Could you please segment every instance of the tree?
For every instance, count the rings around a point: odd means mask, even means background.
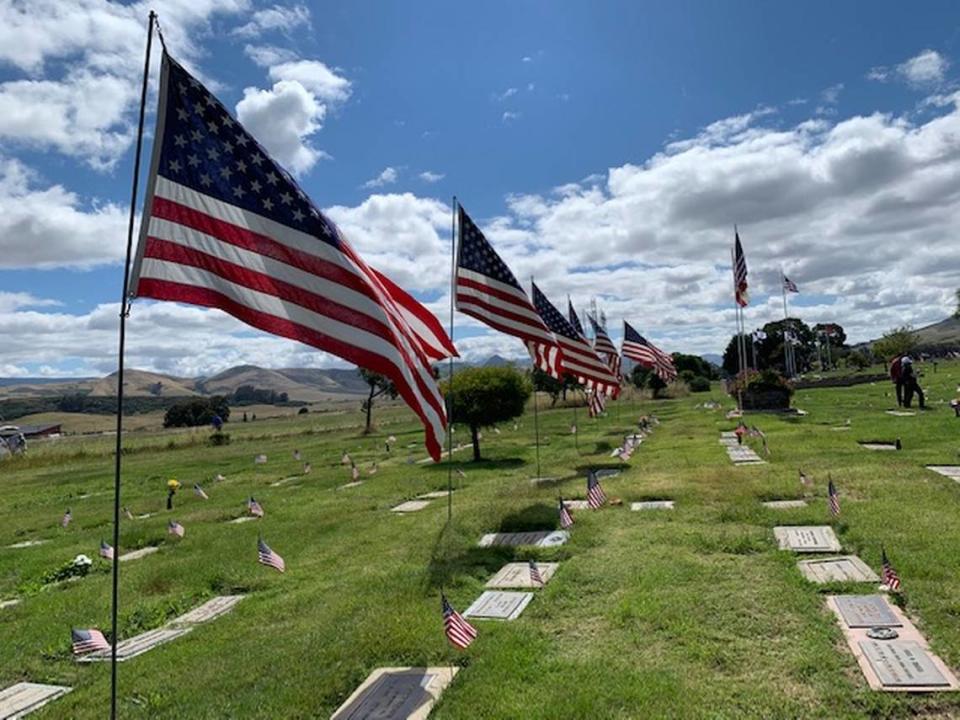
[[[719,375],[715,366],[699,356],[680,353],[673,353],[674,366],[681,375],[685,372],[690,372],[689,377],[703,377],[709,380],[714,380],[719,379]]]
[[[465,424],[470,428],[473,447],[473,459],[478,462],[481,458],[479,440],[479,429],[509,421],[522,415],[532,392],[531,382],[525,375],[510,367],[476,367],[465,369],[455,374],[451,381],[444,383],[443,392],[449,394],[452,407],[451,422]]]
[[[855,370],[860,371],[870,366],[872,362],[872,360],[868,353],[863,350],[857,350],[848,354],[846,358],[846,366]]]
[[[551,407],[555,406],[560,397],[566,400],[567,392],[574,390],[579,390],[583,388],[577,381],[575,377],[567,373],[564,374],[562,380],[558,380],[534,366],[532,374],[533,386],[535,391],[540,392],[546,392],[551,398]]]
[[[176,403],[167,409],[163,423],[164,427],[196,427],[210,424],[214,416],[219,416],[225,423],[228,419],[230,412],[226,399],[222,396],[215,396],[208,398],[196,398]]]
[[[639,389],[647,388],[651,390],[653,399],[656,399],[660,397],[663,390],[667,388],[667,383],[656,374],[653,370],[638,364],[632,369],[630,377],[632,384]]]
[[[372,409],[374,404],[374,400],[382,395],[386,395],[393,399],[398,396],[398,392],[392,381],[385,376],[362,368],[358,368],[358,372],[363,379],[369,386],[369,393],[367,398],[362,402],[362,409],[366,415],[366,421],[364,433],[368,434],[372,432]]]
[[[917,337],[911,326],[906,325],[892,329],[886,333],[878,340],[874,341],[872,348],[874,354],[888,361],[894,358],[911,352],[918,344]]]
[[[828,337],[831,347],[835,348],[839,348],[846,344],[847,337],[844,329],[838,323],[820,323],[813,326],[813,331],[817,336],[824,335]]]
[[[760,369],[773,368],[785,373],[784,330],[788,328],[795,339],[794,352],[798,372],[809,368],[816,353],[816,333],[799,318],[789,318],[765,324],[762,329],[766,337],[754,345],[751,344],[751,335],[746,336],[748,366],[756,366]],[[723,355],[723,368],[729,375],[734,376],[739,372],[735,334],[730,341]],[[757,351],[754,359],[754,346]]]

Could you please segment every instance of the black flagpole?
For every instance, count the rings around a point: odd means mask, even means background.
[[[452,515],[453,463],[453,445],[452,441],[453,415],[453,392],[452,387],[454,368],[453,355],[449,359],[449,369],[447,401],[448,443],[448,514],[447,523],[451,523]],[[452,203],[451,236],[451,273],[449,335],[451,343],[453,342],[454,330],[454,305],[456,278],[456,223],[458,203],[456,196],[453,196]]]
[[[148,17],[148,27],[138,125],[138,131],[134,163],[123,285],[120,313],[117,384],[117,411],[114,490],[111,629],[112,636],[111,657],[111,720],[117,718],[117,659],[120,538],[121,481],[123,413],[124,381],[124,360],[126,333],[126,319],[129,313],[129,288],[136,204],[138,191],[149,68],[153,31],[156,21],[156,14],[151,10]]]
[[[536,385],[534,382],[533,392],[534,406],[535,432],[535,443],[536,453],[537,473],[536,477],[537,481],[541,480],[540,444],[539,431],[538,406],[538,395]],[[531,274],[531,287],[533,284],[534,278]],[[531,289],[531,297],[532,295],[532,287]],[[533,368],[536,369],[536,364]]]
[[[577,406],[578,405],[574,404],[573,409],[573,424],[575,444],[575,448],[578,455],[579,455],[579,444],[578,440],[579,430],[577,423]]]

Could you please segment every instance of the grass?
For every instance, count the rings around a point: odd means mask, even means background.
[[[316,413],[230,424],[231,445],[210,448],[207,430],[133,433],[126,442],[123,504],[155,516],[122,525],[122,550],[157,544],[161,552],[121,566],[121,638],[149,629],[219,593],[248,593],[235,612],[119,667],[121,712],[124,718],[326,718],[377,666],[458,664],[463,668],[430,717],[442,720],[589,718],[879,718],[960,716],[960,698],[950,693],[911,696],[870,692],[822,599],[826,592],[865,590],[855,585],[814,586],[803,581],[791,555],[777,551],[771,529],[776,524],[828,524],[825,493],[828,472],[840,490],[843,515],[835,525],[844,547],[878,569],[881,542],[904,580],[903,606],[947,664],[960,668],[960,486],[922,466],[958,463],[957,423],[948,406],[960,378],[960,363],[943,363],[924,379],[932,411],[903,419],[883,413],[893,404],[890,383],[797,392],[805,417],[748,416],[767,434],[772,453],[769,465],[733,468],[717,439],[733,423],[696,405],[711,398],[732,406],[718,391],[671,400],[612,403],[609,416],[593,422],[580,412],[579,454],[569,433],[571,409],[541,410],[543,475],[558,477],[564,497],[584,497],[584,468],[611,463],[608,453],[641,413],[656,413],[663,422],[620,476],[603,481],[607,494],[625,505],[577,514],[570,544],[547,550],[475,547],[482,533],[556,527],[556,487],[534,487],[533,415],[483,435],[484,462],[468,463],[469,452],[457,453],[452,523],[445,529],[446,501],[405,517],[388,512],[398,502],[447,486],[447,467],[409,463],[424,457],[421,430],[401,407],[378,412],[378,435],[364,438],[359,412]],[[111,536],[112,438],[92,437],[33,444],[29,457],[0,464],[0,598],[22,597],[22,604],[1,611],[0,688],[20,680],[69,684],[75,691],[34,715],[38,718],[103,718],[109,697],[109,665],[77,665],[70,657],[70,626],[109,628],[110,575],[103,561],[82,581],[41,589],[39,579],[80,552],[95,558],[99,538]],[[439,610],[440,587],[461,611],[482,592],[484,583],[503,563],[530,557],[562,563],[555,577],[515,623],[478,623],[481,638],[463,654],[445,644]],[[815,480],[808,508],[768,511],[760,499],[802,497],[798,466]],[[284,576],[256,563],[257,532],[287,560]],[[263,504],[267,517],[256,523],[230,525],[252,493]],[[364,485],[337,491],[350,477],[339,461],[346,449],[364,469]],[[869,453],[856,440],[903,438],[901,453]],[[675,511],[629,512],[629,501],[675,498]],[[172,514],[164,511],[165,481],[174,476],[185,485]],[[299,474],[294,448],[313,464],[313,473],[276,488],[269,483]],[[164,533],[170,517],[184,524],[187,536],[178,542]],[[203,502],[188,490],[193,481],[203,483],[211,499]],[[49,542],[17,551],[4,546],[29,538]],[[69,505],[75,520],[65,531],[57,523]],[[399,440],[389,457],[382,447],[388,434]],[[260,452],[269,456],[267,465],[253,465]],[[380,472],[365,475],[374,459]]]

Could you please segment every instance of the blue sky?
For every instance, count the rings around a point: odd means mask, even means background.
[[[948,315],[960,257],[948,241],[960,208],[947,187],[960,170],[956,87],[960,10],[955,3],[759,3],[738,2],[254,3],[243,0],[170,0],[156,4],[171,53],[195,69],[238,116],[299,175],[303,186],[373,262],[443,313],[449,231],[444,209],[456,194],[521,277],[534,272],[558,306],[568,292],[580,307],[597,296],[611,318],[615,338],[622,315],[668,350],[720,352],[733,327],[727,264],[732,224],[740,223],[755,290],[748,323],[776,319],[780,299],[775,275],[782,264],[804,292],[791,299],[808,322],[840,321],[854,340],[867,339],[897,324],[932,322]],[[0,212],[0,309],[0,376],[109,371],[132,160],[132,133],[146,4],[15,1],[0,8]],[[133,365],[186,374],[210,372],[235,363],[332,365],[333,357],[251,332],[215,312],[138,303],[131,322]],[[457,335],[467,356],[523,353],[518,341],[493,335],[460,315]]]

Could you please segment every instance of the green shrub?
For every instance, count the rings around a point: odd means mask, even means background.
[[[691,392],[708,392],[710,389],[710,382],[708,378],[701,376],[696,376],[688,381],[688,387]]]

